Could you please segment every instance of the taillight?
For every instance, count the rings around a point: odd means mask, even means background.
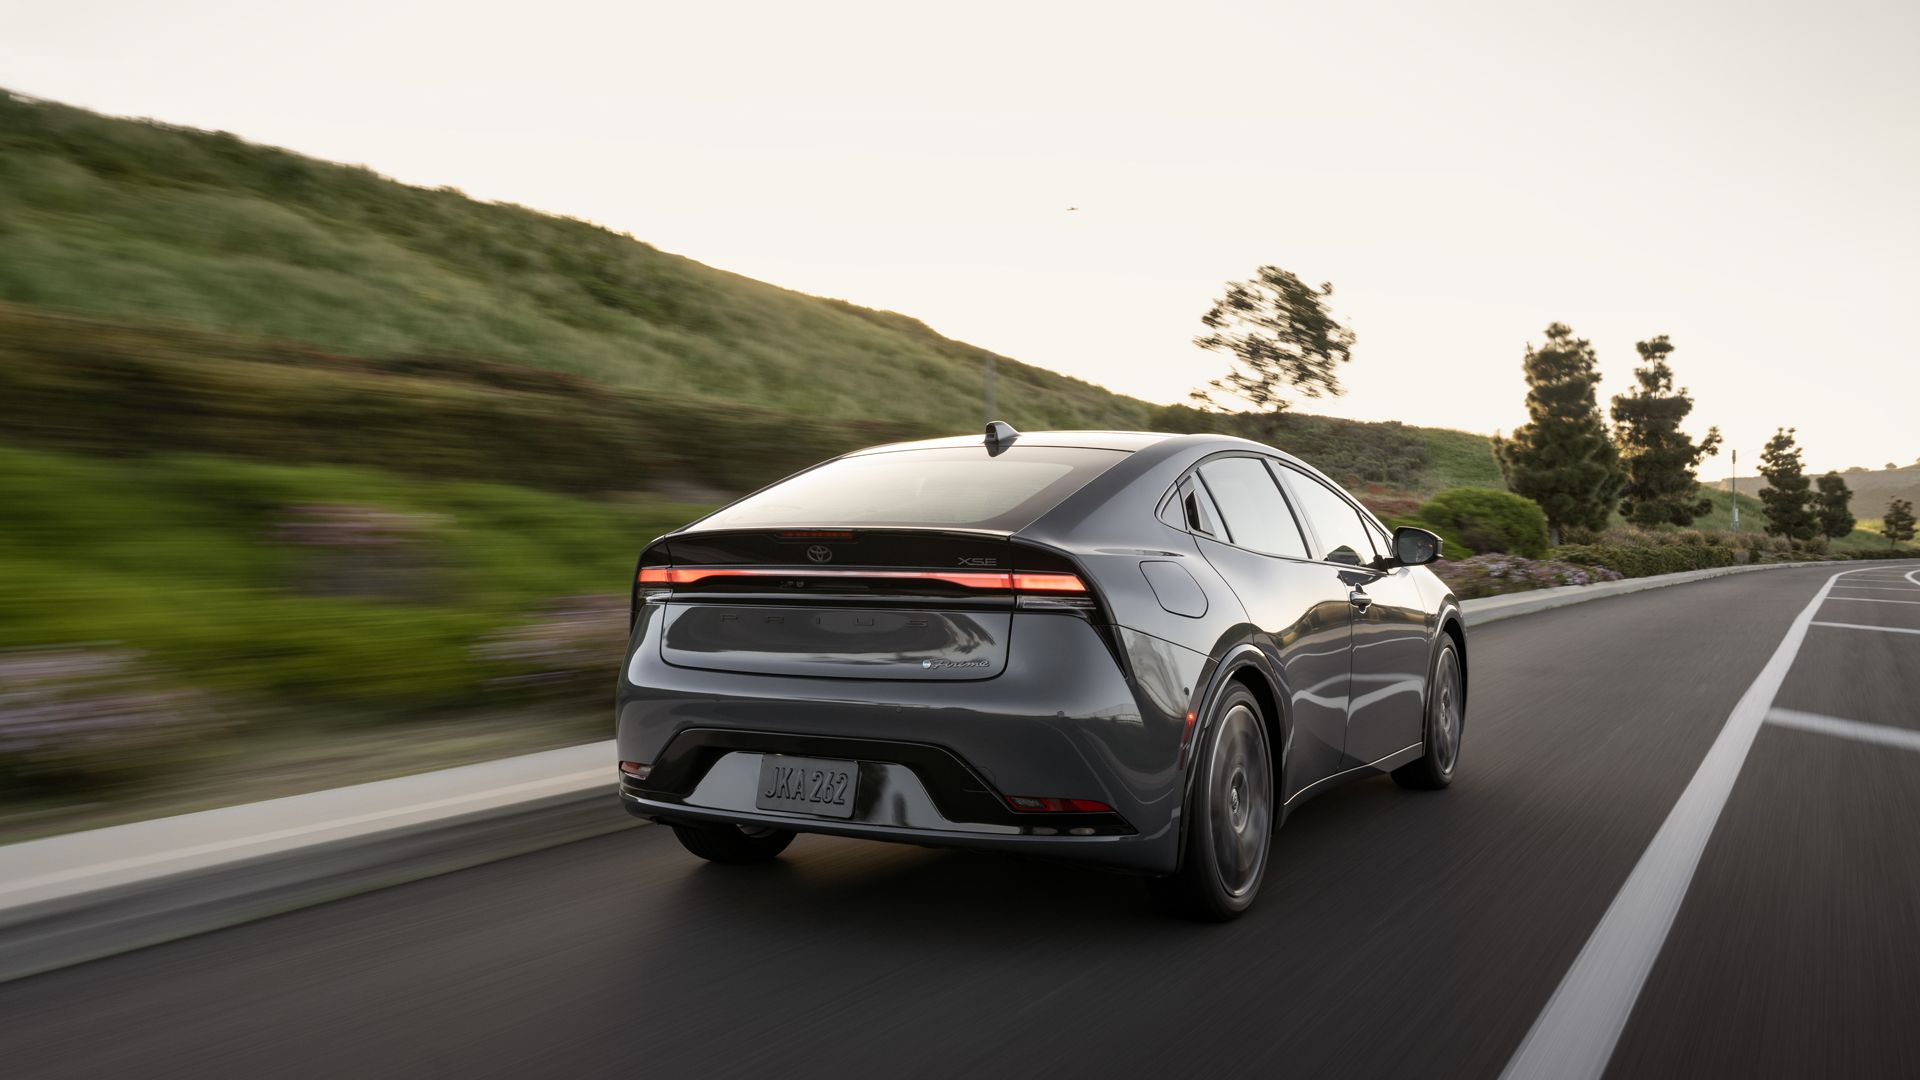
[[[935,581],[977,590],[1014,591],[1023,594],[1084,596],[1088,591],[1084,582],[1074,574],[1056,573],[935,571],[775,569],[685,566],[641,567],[636,580],[641,587],[666,588],[718,578],[831,579],[863,579]]]
[[[1038,573],[1016,572],[1011,575],[1011,586],[1015,591],[1023,593],[1086,594],[1087,588],[1078,576],[1070,573]]]

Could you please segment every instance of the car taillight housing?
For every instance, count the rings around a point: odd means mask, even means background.
[[[673,588],[712,580],[731,579],[928,581],[981,591],[1012,592],[1023,596],[1086,597],[1089,589],[1077,574],[1053,572],[989,572],[929,570],[789,569],[690,566],[649,566],[639,568],[636,582],[644,592],[669,591]]]

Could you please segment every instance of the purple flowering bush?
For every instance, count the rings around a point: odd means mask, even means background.
[[[275,541],[308,550],[310,558],[301,579],[303,590],[313,595],[420,601],[434,598],[437,565],[435,532],[448,522],[438,515],[405,513],[363,506],[335,504],[300,504],[287,507],[271,536]]]
[[[0,787],[27,787],[135,773],[163,763],[195,739],[225,727],[199,693],[167,684],[148,669],[141,654],[133,650],[78,647],[0,653]]]
[[[490,684],[497,689],[543,690],[558,694],[610,694],[628,636],[628,600],[625,596],[570,596],[550,601],[528,622],[491,635],[476,646],[475,652],[481,660],[509,669],[512,673],[496,679]]]
[[[1556,560],[1539,560],[1498,553],[1433,563],[1431,568],[1461,600],[1564,585],[1582,585],[1603,581],[1619,580],[1623,575],[1611,569]]]

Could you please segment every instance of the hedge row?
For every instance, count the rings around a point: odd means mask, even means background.
[[[1653,546],[1634,546],[1607,544],[1575,544],[1554,549],[1553,558],[1559,561],[1608,568],[1628,577],[1643,577],[1661,574],[1735,565],[1745,561],[1740,551],[1730,547],[1688,544],[1672,544]]]

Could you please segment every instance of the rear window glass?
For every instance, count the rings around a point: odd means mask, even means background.
[[[1071,447],[1016,446],[990,457],[984,447],[955,447],[887,452],[841,459],[813,469],[728,506],[699,523],[704,528],[744,528],[785,525],[919,525],[1009,531],[1018,530],[1127,455],[1124,451]]]

